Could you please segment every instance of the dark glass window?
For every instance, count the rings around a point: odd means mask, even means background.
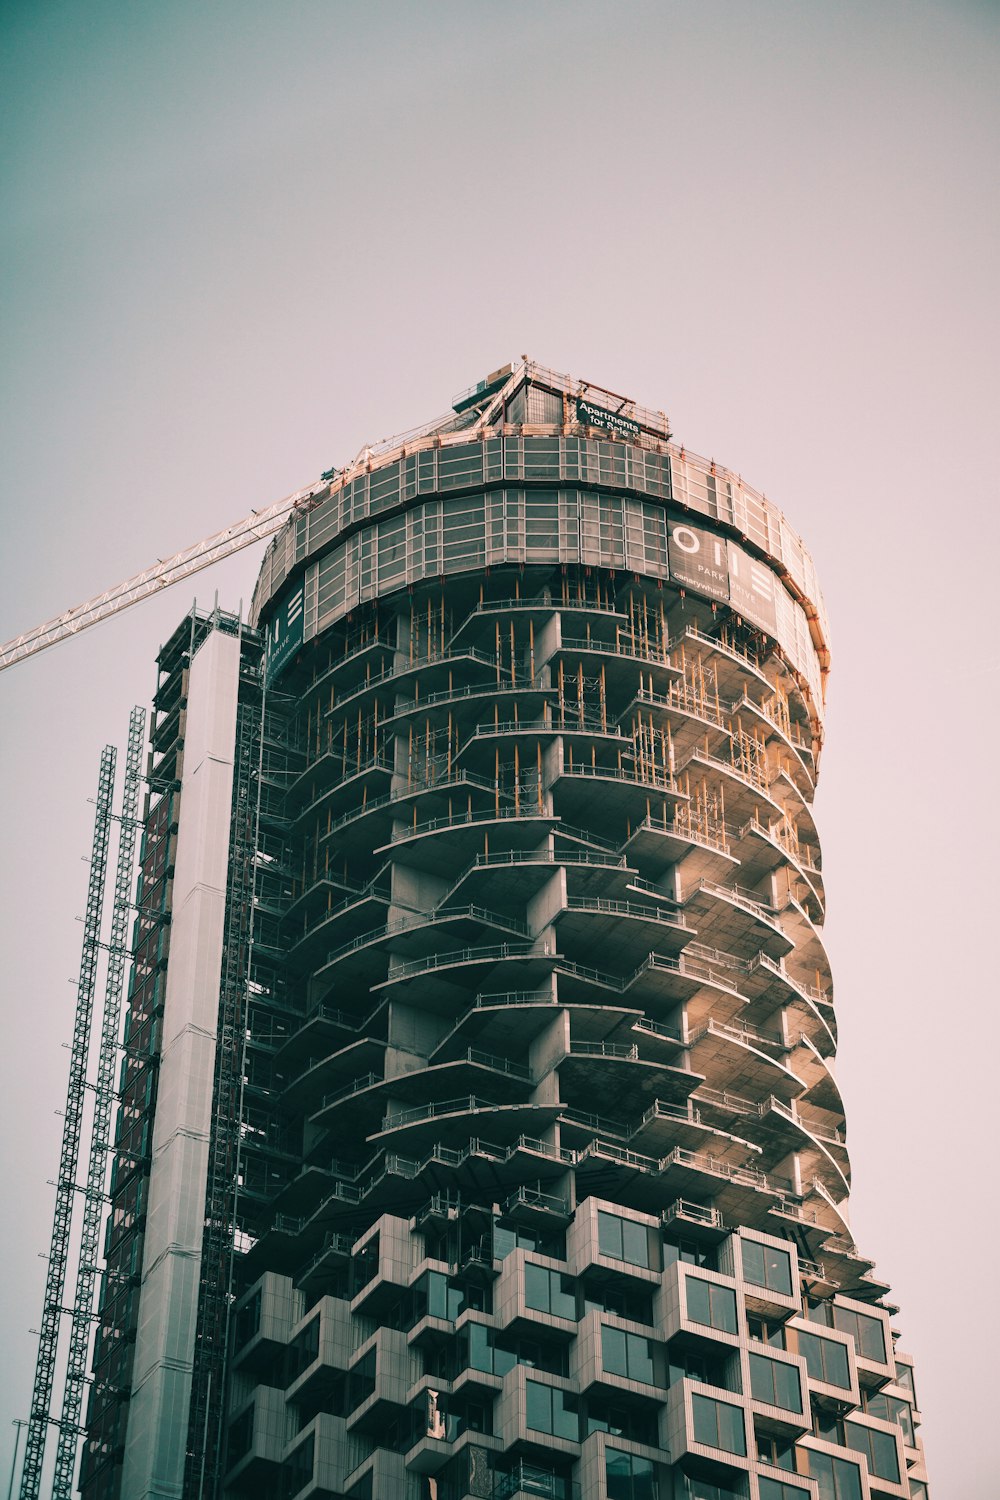
[[[565,1236],[560,1232],[550,1232],[515,1224],[509,1221],[497,1220],[493,1228],[493,1257],[502,1260],[516,1248],[526,1249],[560,1260],[565,1260]]]
[[[259,1287],[251,1298],[236,1313],[235,1327],[234,1346],[236,1350],[240,1349],[259,1331],[261,1314],[262,1296]]]
[[[519,1363],[557,1375],[566,1375],[568,1371],[568,1357],[565,1344],[504,1334],[477,1323],[470,1323],[458,1344],[458,1370],[468,1367],[502,1376]]]
[[[286,1351],[285,1387],[294,1382],[303,1371],[318,1357],[319,1349],[320,1317],[317,1313],[289,1344]]]
[[[687,1276],[687,1313],[691,1320],[727,1333],[737,1333],[737,1316],[735,1292],[729,1288],[708,1282],[700,1278]]]
[[[777,1348],[783,1349],[787,1347],[784,1327],[782,1324],[772,1323],[751,1315],[748,1319],[748,1330],[750,1338]]]
[[[282,1466],[282,1492],[287,1500],[291,1500],[313,1478],[315,1436],[311,1432],[306,1439],[293,1450]]]
[[[703,1267],[713,1270],[719,1270],[715,1248],[711,1246],[704,1246],[695,1241],[681,1240],[675,1243],[670,1241],[664,1242],[663,1253],[665,1264],[669,1265],[679,1261],[684,1263]]]
[[[805,1358],[810,1379],[849,1389],[850,1383],[848,1360],[845,1346],[799,1329],[797,1334],[798,1352]]]
[[[742,1409],[731,1404],[693,1393],[691,1398],[695,1440],[699,1442],[738,1455],[745,1456],[747,1451]]]
[[[845,1421],[845,1438],[847,1446],[867,1456],[869,1468],[872,1474],[895,1483],[900,1481],[900,1473],[896,1441],[891,1435],[852,1421]]]
[[[818,1480],[819,1500],[862,1500],[862,1490],[860,1472],[858,1466],[848,1461],[812,1450],[808,1450],[810,1477]]]
[[[601,1253],[637,1266],[658,1269],[659,1257],[656,1253],[656,1245],[650,1243],[652,1237],[647,1226],[600,1210],[598,1216],[599,1249]]]
[[[758,1459],[771,1465],[790,1472],[796,1473],[795,1444],[792,1440],[779,1439],[772,1436],[757,1433],[756,1442]]]
[[[654,1465],[651,1460],[606,1446],[605,1453],[606,1475],[606,1493],[609,1500],[656,1500],[657,1490]]]
[[[558,1317],[572,1320],[576,1320],[576,1301],[575,1286],[573,1278],[526,1261],[525,1266],[525,1299],[527,1307]]]
[[[739,1382],[733,1383],[727,1376],[727,1366],[731,1366],[731,1353],[727,1350],[721,1355],[709,1353],[703,1350],[686,1349],[676,1344],[669,1351],[668,1384],[672,1384],[685,1376],[701,1383],[725,1389],[739,1389]]]
[[[614,1404],[604,1399],[597,1393],[587,1398],[585,1419],[582,1425],[584,1437],[600,1430],[614,1437],[623,1438],[650,1446],[656,1446],[658,1439],[657,1416],[652,1409]]]
[[[753,1398],[800,1414],[803,1409],[798,1371],[794,1366],[752,1353],[748,1356],[750,1361],[751,1387]]]
[[[653,1323],[653,1309],[651,1292],[639,1283],[622,1281],[599,1284],[583,1282],[583,1302],[584,1312],[593,1311],[608,1312],[628,1321],[649,1324]]]
[[[602,1346],[602,1363],[607,1372],[644,1383],[660,1385],[664,1383],[662,1370],[663,1364],[661,1348],[652,1340],[603,1324],[601,1328]]]
[[[250,1405],[230,1426],[227,1447],[227,1463],[232,1466],[249,1453],[253,1444],[254,1424],[254,1405]]]
[[[773,1479],[762,1475],[758,1481],[760,1500],[804,1500],[809,1492],[796,1485]]]
[[[842,1332],[850,1334],[854,1337],[858,1354],[867,1359],[884,1364],[886,1360],[886,1349],[883,1324],[880,1319],[833,1304],[833,1326]]]
[[[887,1399],[889,1410],[889,1420],[895,1421],[901,1430],[904,1443],[911,1447],[915,1446],[916,1440],[911,1408],[908,1402],[890,1395]]]
[[[774,1247],[745,1238],[741,1240],[743,1273],[745,1280],[785,1296],[792,1296],[791,1258],[789,1254]]]
[[[527,1427],[533,1430],[577,1442],[579,1436],[578,1402],[576,1397],[559,1389],[527,1379],[526,1384]]]

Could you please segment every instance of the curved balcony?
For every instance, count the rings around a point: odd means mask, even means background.
[[[727,1024],[711,1018],[691,1036],[690,1066],[711,1079],[714,1086],[738,1094],[772,1094],[790,1101],[804,1092],[804,1083],[785,1063],[789,1048],[779,1033],[761,1033],[755,1028]]]
[[[695,749],[676,769],[677,783],[687,789],[689,782],[695,784],[703,780],[713,787],[719,786],[725,799],[727,813],[735,817],[737,827],[747,820],[758,817],[762,809],[778,819],[785,816],[783,806],[771,797],[764,771],[713,756],[700,749]]]
[[[801,843],[788,829],[781,826],[786,820],[782,814],[774,824],[766,824],[754,816],[734,832],[733,847],[744,869],[752,873],[752,878],[759,879],[765,874],[789,864],[812,891],[822,910],[825,905],[822,873],[809,848]]]
[[[745,694],[745,678],[749,676],[767,693],[772,692],[772,685],[763,670],[758,658],[734,643],[728,643],[704,632],[694,625],[686,625],[670,639],[668,645],[672,658],[684,665],[690,656],[697,660],[708,655],[714,668],[720,696],[730,701]]]
[[[811,734],[785,716],[780,715],[768,701],[759,702],[751,698],[745,691],[729,705],[731,712],[738,715],[746,714],[770,736],[774,736],[788,758],[787,768],[802,799],[807,802],[811,801],[815,791],[814,753]]]
[[[300,1064],[282,1092],[282,1102],[285,1107],[308,1111],[315,1109],[324,1097],[334,1092],[340,1079],[380,1076],[384,1065],[386,1040],[365,1035],[325,1054],[310,1055]]]
[[[396,965],[387,976],[372,987],[374,991],[393,992],[404,989],[408,1000],[424,1003],[440,1012],[453,1014],[462,1009],[470,988],[478,989],[489,976],[498,975],[498,989],[536,989],[544,977],[551,973],[556,962],[556,954],[539,951],[534,942],[523,941],[468,947],[437,953]]]
[[[505,843],[527,850],[537,847],[551,829],[555,820],[550,812],[541,812],[529,806],[516,806],[509,802],[498,805],[494,794],[492,804],[483,802],[477,807],[454,808],[443,814],[408,824],[400,824],[397,813],[382,837],[386,840],[374,850],[376,855],[404,859],[406,864],[433,873],[452,868],[464,869],[485,840],[501,834]]]
[[[389,1141],[411,1150],[430,1143],[443,1131],[449,1135],[456,1130],[488,1130],[492,1138],[505,1142],[548,1127],[556,1118],[559,1106],[555,1104],[539,1104],[523,1101],[500,1103],[488,1098],[471,1094],[389,1111],[369,1139],[382,1145]]]
[[[645,815],[634,827],[630,824],[622,850],[628,857],[652,872],[659,874],[674,866],[680,867],[682,881],[729,874],[740,862],[732,852],[725,824],[702,815],[690,804],[675,807],[672,817],[668,820],[665,805],[661,818]]]
[[[774,909],[755,892],[736,885],[728,886],[702,878],[690,889],[683,902],[685,914],[689,915],[701,941],[739,956],[749,956],[761,950],[770,957],[779,958],[788,954],[794,949],[794,940],[785,929]]]
[[[672,662],[669,651],[650,641],[645,642],[635,634],[618,628],[615,640],[600,640],[587,636],[581,637],[563,636],[554,649],[550,661],[560,656],[586,662],[589,666],[604,670],[610,690],[625,684],[627,691],[634,691],[631,686],[634,668],[640,669],[646,682],[654,689],[665,690],[671,682],[683,676],[681,669]]]
[[[760,1105],[759,1125],[748,1132],[754,1140],[761,1143],[766,1159],[780,1159],[791,1148],[797,1152],[803,1177],[820,1180],[832,1196],[838,1199],[846,1198],[850,1189],[850,1167],[844,1134],[841,1130],[821,1124],[801,1113],[798,1103],[786,1104],[772,1096]]]
[[[565,758],[549,782],[550,789],[559,796],[561,816],[581,817],[591,825],[594,811],[593,798],[600,795],[614,800],[614,810],[629,818],[630,825],[649,815],[647,804],[649,798],[654,795],[673,804],[686,803],[689,797],[679,786],[673,772],[666,768],[636,766],[634,750],[624,748],[629,742],[623,740],[622,764],[608,765],[577,759]]]
[[[571,1106],[585,1105],[599,1113],[613,1113],[624,1097],[639,1106],[656,1098],[675,1103],[685,1101],[701,1081],[700,1076],[686,1069],[642,1056],[636,1043],[595,1042],[571,1040],[570,1050],[557,1064],[561,1090],[565,1103]]]
[[[345,761],[343,755],[330,751],[321,756],[309,770],[317,772],[317,781],[324,770],[330,776],[329,783],[320,790],[314,789],[314,796],[292,816],[295,826],[302,826],[307,820],[325,812],[332,818],[336,809],[342,804],[355,805],[359,799],[377,798],[385,794],[382,789],[388,787],[393,774],[392,762],[383,751],[357,761]]]
[[[738,1134],[724,1130],[704,1119],[694,1100],[698,1097],[695,1093],[683,1105],[657,1099],[649,1106],[627,1138],[629,1147],[662,1158],[678,1147],[704,1155],[728,1165],[739,1166],[753,1165],[755,1158],[760,1156],[761,1148]]]
[[[502,683],[479,682],[465,686],[452,686],[408,699],[399,698],[383,728],[397,730],[412,718],[425,716],[436,723],[444,721],[460,707],[482,703],[489,707],[499,706],[508,702],[526,717],[541,717],[546,710],[551,712],[555,695],[553,688],[528,681],[520,685],[511,682],[508,673]]]
[[[681,1198],[696,1198],[709,1195],[724,1217],[731,1222],[756,1223],[790,1188],[789,1182],[750,1166],[734,1165],[714,1155],[676,1147],[658,1163],[664,1191]]]
[[[505,850],[477,853],[457,877],[448,894],[448,902],[456,900],[465,889],[474,889],[481,899],[501,902],[517,898],[522,903],[550,880],[555,870],[563,869],[575,885],[604,885],[608,880],[621,881],[631,870],[623,856],[601,850],[575,849],[559,852],[551,848]]]
[[[607,950],[610,942],[622,964],[629,964],[648,954],[654,945],[677,953],[696,935],[689,923],[677,911],[669,912],[653,904],[585,897],[572,897],[553,915],[552,919],[562,951],[585,960]]]
[[[626,709],[617,716],[617,723],[625,729],[640,711],[657,729],[668,730],[676,759],[684,758],[698,747],[711,751],[731,745],[732,731],[727,722],[727,704],[694,689],[685,677],[672,681],[666,692],[659,692],[642,683]]]

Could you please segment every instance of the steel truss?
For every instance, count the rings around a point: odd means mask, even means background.
[[[112,1106],[116,1098],[115,1077],[120,1038],[123,982],[128,958],[127,942],[132,892],[142,754],[145,738],[145,711],[137,705],[131,712],[122,798],[115,883],[89,1157],[75,1295],[73,1304],[69,1349],[52,1491],[53,1500],[70,1500],[73,1487],[88,1350],[90,1344],[99,1239],[105,1196]]]
[[[29,1418],[20,1494],[22,1500],[38,1500],[50,1411],[63,1304],[84,1109],[94,998],[98,965],[117,752],[113,746],[106,746],[101,756],[81,960],[53,1222],[36,1367]],[[97,1204],[98,1216],[103,1206],[103,1197]]]

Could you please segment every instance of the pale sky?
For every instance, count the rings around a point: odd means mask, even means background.
[[[657,3],[339,3],[335,0],[8,4],[2,21],[2,505],[0,639],[6,639],[309,481],[372,441],[446,411],[453,394],[520,353],[668,411],[678,441],[736,470],[781,506],[816,558],[833,624],[834,670],[818,805],[854,1179],[853,1232],[900,1303],[901,1347],[915,1356],[933,1500],[990,1500],[995,1493],[996,1234],[996,863],[1000,674],[996,632],[1000,4],[988,0],[661,0]],[[260,548],[0,677],[0,933],[6,1045],[0,1057],[4,1181],[0,1475],[9,1475],[14,1418],[28,1413],[52,1206],[80,942],[98,761],[105,742],[124,743],[130,707],[153,693],[155,652],[192,601],[250,599]]]

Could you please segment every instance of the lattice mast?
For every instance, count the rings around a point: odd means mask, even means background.
[[[83,1220],[63,1400],[52,1489],[53,1500],[69,1500],[72,1494],[91,1329],[94,1318],[94,1291],[99,1269],[97,1262],[100,1231],[105,1203],[112,1108],[116,1098],[116,1068],[120,1039],[123,984],[128,958],[128,924],[132,909],[132,893],[139,793],[142,779],[141,763],[145,737],[146,712],[136,705],[131,712],[119,828],[114,900],[109,938],[102,1024],[97,1067],[87,1181],[84,1193]]]
[[[62,1315],[84,1109],[94,1000],[98,965],[117,752],[113,746],[106,746],[101,757],[75,1018],[52,1231],[35,1374],[20,1491],[21,1500],[36,1500],[39,1494]]]

